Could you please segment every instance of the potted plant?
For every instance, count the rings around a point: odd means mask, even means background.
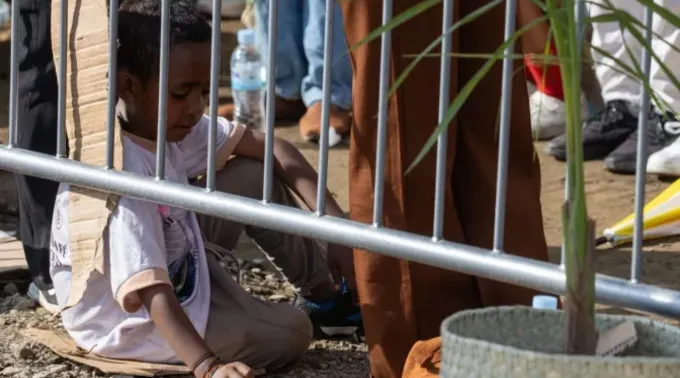
[[[595,225],[588,215],[586,204],[581,128],[582,122],[580,109],[582,64],[599,64],[580,57],[584,47],[589,47],[583,37],[586,24],[597,22],[617,22],[639,41],[666,73],[665,64],[653,52],[643,34],[646,27],[627,13],[618,9],[608,0],[604,0],[605,14],[577,21],[583,14],[583,0],[531,0],[543,12],[543,16],[529,24],[523,25],[489,56],[469,56],[454,54],[458,59],[483,58],[487,61],[452,102],[446,115],[412,165],[416,165],[434,145],[438,137],[456,115],[469,94],[493,65],[504,58],[507,47],[512,45],[526,32],[541,23],[548,25],[557,50],[557,56],[542,55],[545,64],[560,65],[566,105],[567,175],[568,195],[564,202],[562,218],[565,255],[566,291],[563,303],[564,311],[544,310],[525,307],[500,307],[458,312],[442,323],[442,377],[642,377],[675,377],[680,370],[680,329],[641,317],[604,315],[595,315],[595,274],[593,258],[595,249]],[[392,22],[372,32],[361,44],[376,38],[384,31],[395,27],[437,4],[437,0],[428,0],[393,18]],[[657,106],[665,110],[664,104],[655,97],[641,68],[628,66],[605,51],[597,51],[617,64],[616,68],[637,79],[644,85]],[[415,58],[396,80],[389,94],[393,94],[419,61],[428,57],[440,41],[441,37]],[[680,27],[680,17],[648,0],[637,0],[675,27]],[[606,338],[616,336],[606,332],[616,328],[636,336],[602,350]],[[503,1],[495,0],[463,18],[451,27],[450,33]],[[631,346],[623,353],[626,357],[610,356],[624,350],[623,346]],[[671,78],[675,85],[680,87],[677,79]],[[512,58],[523,59],[521,54]]]

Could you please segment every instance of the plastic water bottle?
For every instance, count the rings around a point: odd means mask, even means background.
[[[556,297],[547,295],[537,295],[533,297],[532,303],[532,307],[538,309],[557,310],[558,306],[558,301]]]
[[[10,24],[10,17],[11,19],[10,13],[11,13],[10,9],[10,5],[4,0],[0,0],[0,30],[6,29],[9,28]]]
[[[240,29],[237,34],[239,44],[232,54],[231,59],[231,80],[232,92],[235,108],[234,121],[256,129],[263,130],[264,114],[264,92],[265,73],[260,54],[258,52],[255,45],[255,33],[253,29]]]
[[[533,308],[540,309],[557,310],[558,304],[557,298],[553,296],[543,295],[537,295],[533,297],[532,306]]]

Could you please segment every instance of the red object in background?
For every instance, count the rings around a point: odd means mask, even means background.
[[[525,72],[528,80],[530,80],[537,88],[537,90],[549,96],[562,100],[564,99],[563,88],[561,80],[561,74],[560,67],[556,64],[549,64],[544,67],[536,65],[529,56],[525,56]],[[550,50],[550,54],[555,56],[557,55],[554,43],[551,43]]]

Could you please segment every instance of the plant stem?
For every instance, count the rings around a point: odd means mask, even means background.
[[[571,266],[566,267],[577,273],[567,276],[567,291],[564,305],[566,317],[565,336],[565,354],[593,355],[596,349],[597,337],[594,318],[595,308],[594,288],[595,280],[594,256],[595,252],[595,222],[588,217],[586,236],[588,241],[581,264],[575,259],[570,260]],[[567,251],[572,254],[577,251]]]

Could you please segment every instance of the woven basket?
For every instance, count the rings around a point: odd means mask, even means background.
[[[560,311],[540,310],[527,307],[497,307],[484,309],[459,312],[446,319],[442,325],[442,360],[440,376],[444,378],[515,378],[627,378],[631,377],[646,378],[680,378],[680,329],[663,323],[640,317],[607,315],[596,315],[596,325],[599,332],[615,326],[626,320],[634,320],[639,340],[623,357],[604,357],[570,356],[562,354],[563,346],[564,313]]]

